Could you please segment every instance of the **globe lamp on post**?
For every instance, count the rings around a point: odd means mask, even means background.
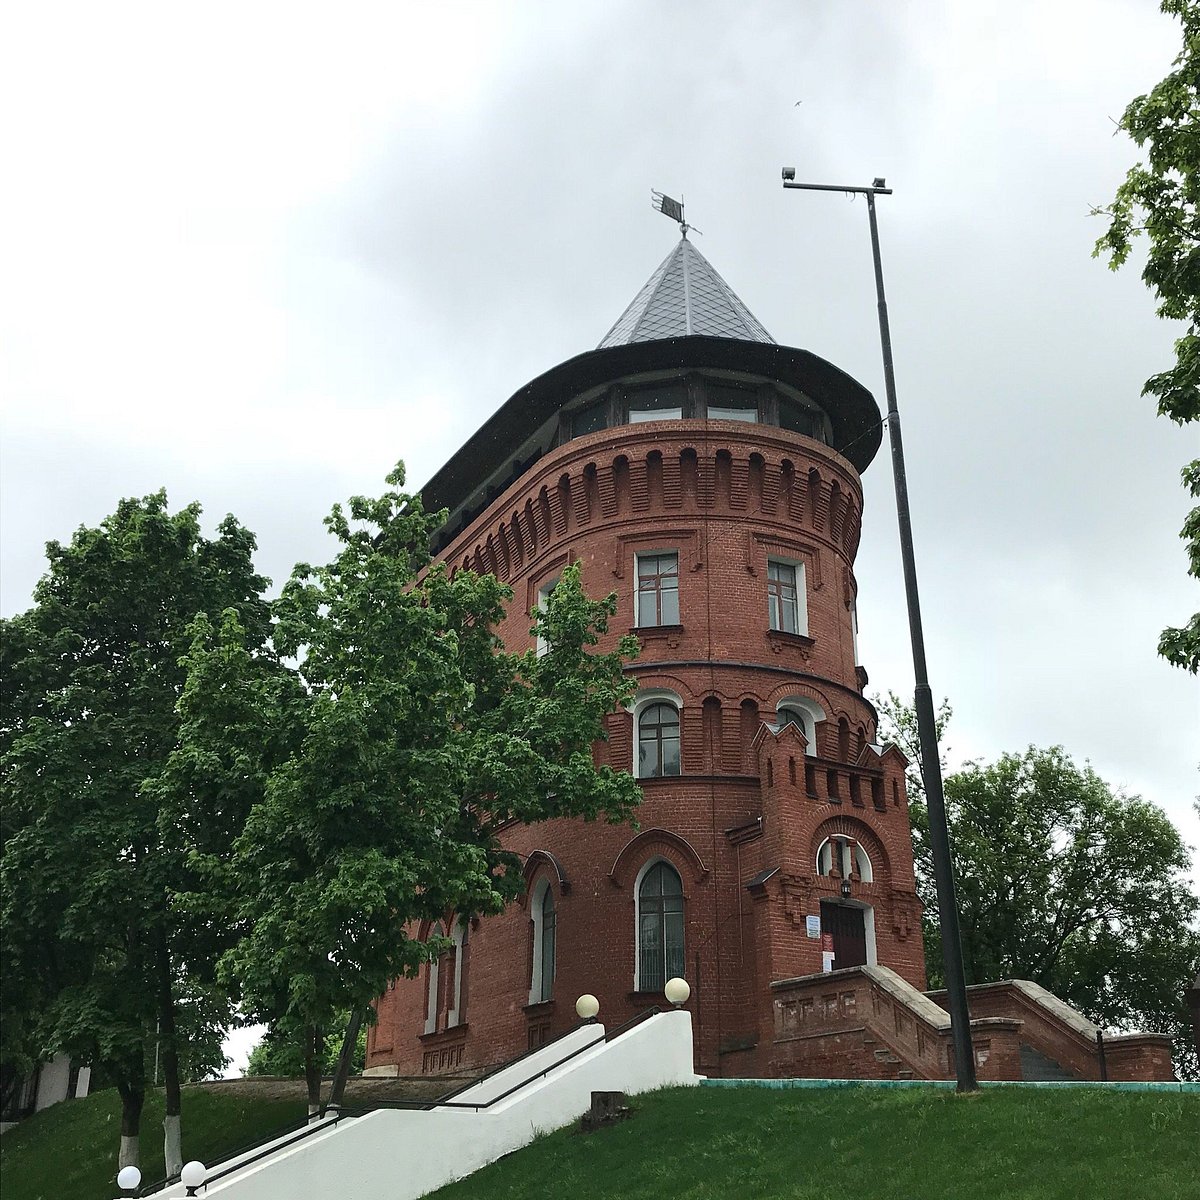
[[[141,1173],[139,1168],[135,1166],[126,1166],[119,1171],[116,1180],[118,1187],[126,1191],[131,1191],[137,1188],[141,1182]]]
[[[600,1008],[599,1002],[595,996],[590,994],[584,994],[579,997],[575,1005],[577,1014],[584,1022],[591,1022],[595,1020]]]
[[[686,980],[681,977],[675,977],[666,982],[664,989],[665,998],[677,1009],[681,1008],[687,1001],[690,996],[690,987]]]
[[[203,1163],[197,1160],[191,1160],[183,1166],[180,1176],[180,1181],[185,1186],[187,1197],[193,1197],[197,1195],[197,1190],[204,1184],[207,1177],[207,1169]]]

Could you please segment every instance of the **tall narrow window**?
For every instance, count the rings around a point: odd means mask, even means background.
[[[544,893],[541,910],[540,983],[540,1000],[545,1001],[551,999],[555,970],[556,938],[556,914],[552,889],[547,887]]]
[[[453,970],[452,993],[449,999],[451,1006],[447,1014],[446,1024],[447,1028],[466,1023],[463,989],[467,933],[467,926],[464,918],[459,918],[456,922],[451,936],[454,943],[453,952]]]
[[[439,1004],[440,960],[435,957],[431,957],[428,964],[427,975],[426,1019],[423,1033],[428,1034],[436,1031],[438,1026]],[[444,932],[441,925],[436,925],[430,931],[429,937],[442,936]]]
[[[637,555],[637,626],[643,627],[679,624],[679,598],[678,594],[679,576],[678,552]]]
[[[659,702],[647,706],[639,713],[637,722],[638,742],[638,776],[642,778],[653,778],[665,776],[678,776],[680,772],[680,734],[679,713],[671,703]]]
[[[790,633],[807,634],[806,616],[801,606],[800,588],[803,584],[803,567],[797,564],[771,559],[768,563],[767,582],[769,613],[769,627],[774,630]]]
[[[643,874],[638,891],[638,968],[637,989],[643,991],[661,991],[668,979],[684,974],[684,936],[682,883],[679,874],[667,863],[659,860]]]
[[[548,881],[542,880],[535,889],[531,898],[532,948],[532,962],[529,1004],[543,1003],[552,999],[556,952],[556,913],[553,891]]]
[[[537,594],[537,612],[541,613],[545,611],[550,597],[559,581],[558,576],[541,585]],[[540,633],[536,638],[536,652],[539,657],[545,654],[550,649],[550,644]]]

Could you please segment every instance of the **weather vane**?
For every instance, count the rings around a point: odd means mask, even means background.
[[[686,238],[689,230],[695,228],[686,222],[684,214],[684,205],[682,199],[678,201],[651,188],[652,207],[680,224],[683,238]],[[696,233],[703,233],[697,229]]]

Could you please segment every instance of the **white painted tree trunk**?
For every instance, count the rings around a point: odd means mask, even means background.
[[[120,1139],[118,1170],[122,1169],[127,1166],[139,1166],[139,1137],[122,1135]]]
[[[164,1152],[166,1176],[176,1175],[181,1171],[183,1164],[181,1144],[181,1119],[179,1115],[166,1115],[163,1122],[164,1130]]]

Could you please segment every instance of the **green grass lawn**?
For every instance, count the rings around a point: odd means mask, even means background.
[[[990,1089],[969,1098],[938,1090],[789,1090],[676,1088],[633,1099],[633,1118],[587,1137],[564,1129],[437,1193],[437,1200],[652,1200],[835,1200],[841,1193],[856,1200],[1109,1200],[1200,1200],[1200,1094],[1108,1092],[1097,1089]],[[0,1193],[4,1200],[113,1200],[120,1106],[114,1092],[54,1106],[0,1138]],[[209,1162],[304,1115],[302,1103],[199,1090],[185,1092],[184,1155]],[[143,1170],[147,1181],[161,1177],[161,1093],[149,1098],[143,1120]],[[379,1200],[342,1195],[336,1200]]]
[[[845,1090],[673,1089],[633,1099],[635,1114],[627,1121],[586,1136],[564,1129],[437,1193],[436,1200],[613,1200],[835,1200],[840,1194],[855,1200],[1004,1200],[1035,1197],[1039,1200],[1198,1200],[1200,1196],[1200,1095],[1013,1088],[988,1090],[967,1098],[936,1090]]]
[[[107,1090],[81,1100],[58,1103],[0,1136],[0,1195],[5,1200],[111,1200],[119,1194],[115,1182],[120,1130],[120,1100],[115,1090]],[[305,1105],[299,1101],[239,1097],[202,1089],[185,1089],[183,1103],[183,1148],[185,1157],[210,1162],[305,1116]],[[141,1123],[141,1167],[146,1184],[162,1178],[164,1171],[162,1128],[163,1098],[161,1090],[148,1095]]]

